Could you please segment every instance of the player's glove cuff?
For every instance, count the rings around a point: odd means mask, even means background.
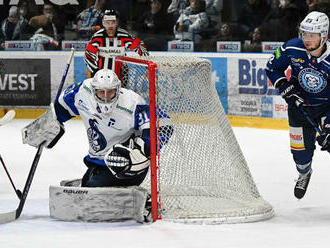
[[[318,143],[321,147],[321,150],[329,150],[330,148],[330,124],[325,124],[325,125],[322,131],[321,135],[319,135],[316,139]]]

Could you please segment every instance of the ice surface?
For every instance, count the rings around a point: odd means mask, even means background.
[[[92,223],[64,222],[49,218],[48,201],[48,191],[49,185],[58,185],[61,180],[81,177],[85,170],[82,160],[88,150],[85,129],[80,121],[69,121],[66,125],[66,133],[56,146],[52,150],[44,149],[24,208],[21,217],[17,220],[11,223],[0,225],[0,248],[40,248],[66,247],[75,248],[91,247],[100,248],[106,247],[135,248],[139,247],[176,248],[198,248],[219,247],[252,248],[317,247],[327,247],[330,242],[330,198],[328,193],[330,185],[330,171],[329,154],[318,149],[315,153],[313,164],[314,171],[306,197],[298,202],[293,195],[294,180],[297,176],[289,148],[289,137],[287,131],[264,130],[247,128],[234,128],[235,134],[240,144],[258,188],[264,198],[272,204],[277,215],[270,220],[262,222],[244,224],[202,225],[194,225],[180,224],[161,221],[151,224],[137,224],[133,221],[121,223]],[[27,145],[23,145],[21,139],[21,128],[28,124],[31,120],[15,120],[9,124],[0,128],[0,153],[3,158],[17,188],[23,189],[36,149]],[[1,165],[0,168],[0,213],[16,209],[18,200]]]

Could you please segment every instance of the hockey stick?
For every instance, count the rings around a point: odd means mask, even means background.
[[[62,76],[61,82],[59,86],[55,100],[56,101],[57,101],[62,91],[62,89],[64,85],[66,78],[68,72],[70,67],[71,63],[74,53],[74,47],[73,49],[72,47],[71,52],[69,59],[68,59],[66,67],[64,72]]]
[[[1,162],[6,173],[12,185],[15,192],[19,199],[21,199],[22,195],[22,192],[19,190],[17,190],[8,171],[3,160],[2,156],[0,154],[0,162]]]
[[[39,146],[37,152],[35,156],[28,176],[25,185],[19,204],[16,210],[10,212],[4,213],[0,213],[0,224],[11,222],[15,220],[20,217],[23,208],[33,179],[36,169],[37,166],[42,153],[42,151],[45,145],[45,142],[42,142]]]
[[[1,118],[0,119],[0,126],[4,125],[10,122],[15,116],[16,112],[14,110],[10,110]]]
[[[0,119],[0,126],[4,125],[8,123],[15,117],[16,113],[14,110],[10,110],[1,118]],[[4,161],[1,155],[0,156],[0,162],[1,162],[4,169],[15,191],[15,192],[19,199],[21,199],[22,195],[22,192],[19,190],[17,190],[7,169],[5,165]]]
[[[313,127],[316,132],[320,135],[321,135],[322,131],[319,127],[319,125],[312,119],[308,113],[304,108],[303,106],[299,106],[301,107],[297,107],[303,114],[307,120]]]

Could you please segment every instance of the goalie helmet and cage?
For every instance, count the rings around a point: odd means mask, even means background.
[[[150,106],[150,135],[151,139],[150,156],[150,174],[141,186],[150,191],[152,196],[152,217],[154,221],[160,219],[192,223],[235,223],[256,221],[271,218],[274,214],[272,206],[261,197],[254,182],[244,157],[225,114],[214,86],[211,82],[211,63],[207,60],[190,56],[150,56],[145,60],[135,57],[116,57],[116,72],[125,87],[134,91],[146,99]],[[172,131],[163,130],[160,116],[163,111],[170,117]],[[163,136],[170,132],[170,137]]]

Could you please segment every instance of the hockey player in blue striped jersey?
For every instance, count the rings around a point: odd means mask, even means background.
[[[312,174],[312,160],[315,148],[315,142],[317,141],[323,150],[330,152],[330,43],[328,39],[329,20],[326,14],[314,11],[307,15],[300,24],[299,31],[299,37],[288,41],[279,48],[268,61],[266,71],[268,77],[274,86],[278,89],[280,94],[288,104],[288,116],[290,131],[290,140],[291,150],[293,157],[299,176],[294,189],[294,194],[296,198],[300,199],[304,197]],[[315,129],[302,113],[302,109],[309,115],[314,122],[323,126],[322,134],[316,137]],[[285,70],[290,66],[291,68],[291,76],[288,81],[285,75]]]
[[[89,154],[83,159],[88,168],[82,180],[81,186],[86,187],[132,186],[137,186],[141,184],[148,172],[150,151],[149,111],[149,107],[141,96],[130,90],[121,87],[121,82],[113,71],[108,69],[101,69],[95,74],[93,78],[87,79],[84,82],[71,85],[63,92],[55,103],[55,110],[58,122],[62,123],[76,116],[80,116],[86,128],[89,145]],[[166,114],[162,114],[165,119],[169,118]]]

